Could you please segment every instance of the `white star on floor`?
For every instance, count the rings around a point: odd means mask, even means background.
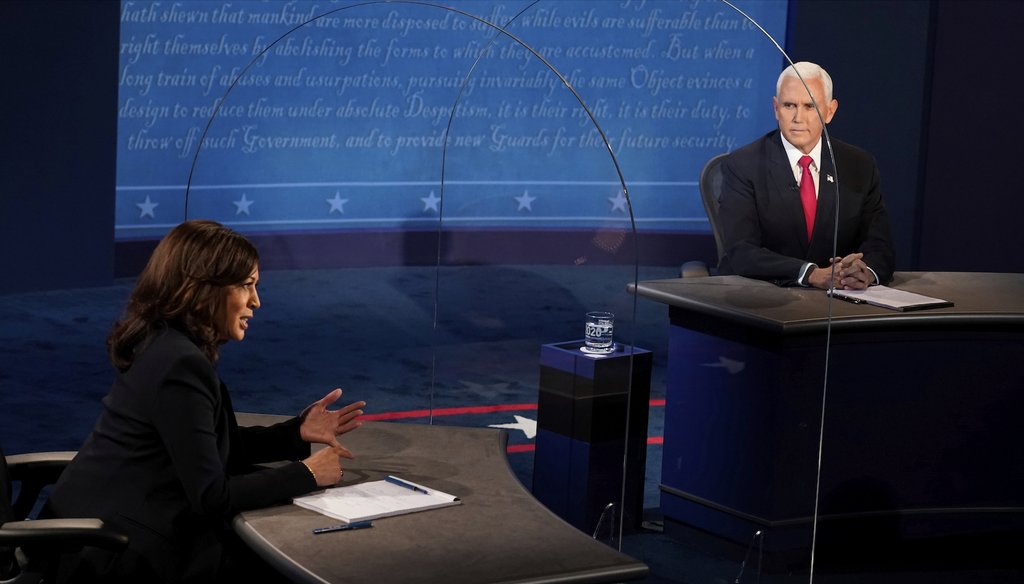
[[[340,193],[337,191],[332,199],[325,199],[330,206],[329,214],[330,214],[336,211],[344,215],[344,204],[350,200],[341,198],[340,197]]]
[[[135,203],[140,209],[140,218],[148,216],[155,219],[154,208],[160,204],[151,201],[150,197],[148,195],[143,203]]]
[[[247,199],[246,195],[247,194],[243,193],[242,198],[238,201],[233,201],[233,203],[236,207],[236,215],[244,214],[246,215],[250,215],[250,207],[254,202]]]
[[[619,210],[623,212],[623,214],[627,214],[627,210],[626,205],[627,200],[623,192],[619,191],[615,197],[609,197],[608,199],[612,206],[611,211],[613,212]]]
[[[714,363],[705,363],[700,366],[718,368],[723,368],[728,371],[728,373],[734,375],[744,370],[746,366],[744,362],[720,356],[718,362]]]
[[[441,200],[441,198],[436,196],[432,190],[429,196],[421,199],[424,204],[424,212],[432,210],[439,213],[439,203]]]
[[[517,197],[513,197],[519,204],[517,211],[526,210],[532,212],[532,208],[531,204],[537,197],[531,197],[525,189],[524,192],[521,196]]]
[[[527,439],[535,439],[537,422],[534,420],[517,415],[513,415],[517,422],[514,423],[489,425],[489,427],[513,430],[521,430]]]

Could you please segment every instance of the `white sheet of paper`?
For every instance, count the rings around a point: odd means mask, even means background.
[[[460,500],[455,496],[406,481],[427,491],[427,494],[381,480],[328,489],[293,499],[294,504],[349,523],[460,504]]]
[[[834,290],[833,294],[839,297],[843,297],[878,306],[900,310],[911,308],[926,307],[932,305],[951,305],[949,301],[944,300],[893,288],[882,285],[870,287],[864,290]]]

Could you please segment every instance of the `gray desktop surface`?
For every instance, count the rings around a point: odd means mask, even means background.
[[[312,529],[339,523],[333,519],[290,504],[242,513],[234,519],[234,529],[246,543],[289,578],[297,582],[385,583],[390,582],[424,583],[449,582],[499,583],[616,582],[646,577],[647,566],[582,533],[543,507],[521,484],[507,465],[505,450],[507,438],[502,430],[380,422],[366,422],[360,429],[342,437],[342,443],[356,454],[356,460],[345,462],[344,484],[380,479],[389,473],[461,497],[462,505],[375,520],[373,528],[313,535]],[[240,425],[265,425],[288,419],[281,416],[238,414]]]
[[[717,276],[644,281],[627,287],[640,296],[666,304],[673,309],[707,317],[719,318],[768,332],[787,334],[824,332],[830,321],[834,330],[864,330],[877,327],[890,328],[900,326],[918,327],[967,325],[974,326],[1019,326],[1024,324],[1024,274],[965,272],[896,272],[892,287],[954,302],[954,306],[906,312],[830,299],[822,290],[797,287],[780,287],[767,282],[736,276]]]

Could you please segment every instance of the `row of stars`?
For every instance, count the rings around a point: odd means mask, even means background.
[[[156,209],[161,203],[151,201],[151,197],[147,195],[145,201],[135,204],[140,210],[139,219],[148,217],[156,219]],[[328,215],[336,213],[345,214],[344,206],[350,199],[340,197],[340,192],[336,191],[333,198],[324,199],[329,206]],[[431,211],[436,213],[440,212],[440,206],[441,199],[432,190],[428,196],[419,198],[424,203],[423,212]],[[611,206],[610,213],[618,211],[624,214],[628,214],[626,196],[620,191],[616,197],[607,197]],[[531,196],[528,191],[524,190],[521,196],[512,197],[518,204],[517,211],[523,211],[532,212],[532,204],[538,197]],[[251,207],[256,201],[248,199],[247,194],[243,193],[240,200],[232,201],[236,208],[235,214],[249,216]]]

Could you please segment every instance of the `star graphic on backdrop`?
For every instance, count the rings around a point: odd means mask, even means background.
[[[627,202],[623,192],[621,191],[617,193],[616,197],[609,197],[608,200],[612,204],[611,211],[613,212],[617,210],[621,210],[623,214],[627,214],[626,202]]]
[[[428,197],[421,198],[424,204],[424,212],[432,210],[439,213],[439,203],[441,200],[441,198],[436,196],[432,190]]]
[[[531,204],[537,197],[531,197],[525,189],[524,192],[521,196],[517,197],[513,197],[519,204],[517,211],[526,210],[532,212],[532,208]]]
[[[246,195],[247,194],[243,193],[242,198],[237,201],[233,201],[233,203],[236,207],[236,215],[244,214],[246,215],[250,215],[250,207],[254,202],[247,199]]]
[[[151,201],[150,197],[148,195],[143,203],[135,203],[140,209],[140,218],[148,216],[155,219],[154,208],[160,204]]]
[[[344,214],[344,204],[350,200],[348,199],[344,199],[340,197],[340,192],[336,191],[334,197],[331,199],[326,199],[326,202],[330,205],[329,214],[330,214],[336,211],[340,213],[340,214]]]
[[[489,427],[523,431],[524,434],[527,439],[534,439],[536,434],[537,421],[517,415],[513,415],[517,422],[513,423],[488,425]]]

